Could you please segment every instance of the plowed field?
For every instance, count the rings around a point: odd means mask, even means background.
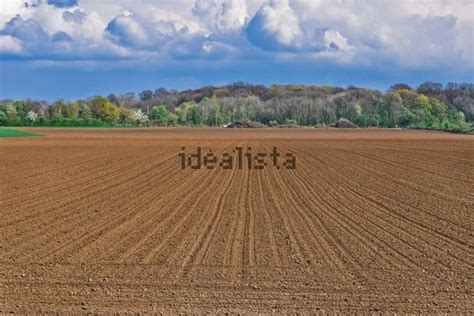
[[[48,137],[0,139],[0,223],[1,227],[0,262],[0,312],[98,312],[341,312],[474,313],[473,277],[474,265],[474,137],[433,132],[390,130],[325,130],[301,129],[281,130],[149,129],[34,129]],[[283,153],[291,151],[297,158],[296,170],[268,166],[262,170],[244,168],[182,169],[179,154],[183,145],[190,154],[198,145],[220,156],[238,146],[252,148],[252,152],[270,152],[274,146]]]

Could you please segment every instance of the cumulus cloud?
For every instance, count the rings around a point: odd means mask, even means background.
[[[158,3],[148,0],[25,0],[1,0],[0,5],[0,18],[1,54],[37,57],[81,59],[88,58],[138,58],[168,60],[199,59],[260,58],[305,60],[316,62],[322,58],[328,58],[335,62],[370,65],[392,64],[407,68],[462,67],[474,68],[473,50],[474,24],[472,17],[474,13],[474,2],[467,0],[449,2],[442,0],[399,1],[309,0],[196,0],[163,0]]]
[[[24,20],[19,14],[5,24],[4,28],[0,32],[0,34],[4,35],[8,35],[23,41],[26,43],[31,44],[47,41],[49,37],[40,24],[36,21],[32,19],[28,19]]]
[[[7,35],[5,36],[0,36],[0,54],[10,55],[11,54],[21,54],[23,53],[23,49],[20,40],[11,36]]]
[[[20,12],[14,16],[12,12],[0,30],[0,35],[5,37],[2,43],[4,47],[0,51],[0,55],[8,55],[10,60],[16,56],[20,59],[45,60],[74,60],[116,58],[122,58],[131,54],[129,51],[104,39],[104,32],[105,26],[96,12],[85,12],[78,8],[59,8],[44,2],[38,1],[25,3],[21,6],[16,6]],[[11,8],[15,7],[11,1]]]
[[[148,42],[148,39],[147,35],[142,27],[129,12],[125,12],[111,20],[106,27],[106,31],[112,40],[116,43],[120,45],[127,46],[135,46],[137,47],[146,46]]]
[[[247,39],[254,45],[268,51],[300,53],[313,53],[314,56],[336,57],[342,54],[351,52],[355,49],[349,44],[347,39],[338,31],[330,29],[328,25],[322,25],[318,27],[316,23],[307,23],[302,15],[297,13],[290,4],[289,0],[271,0],[268,4],[264,4],[256,13],[246,28]],[[318,16],[313,18],[317,20]]]
[[[324,33],[324,39],[325,45],[328,50],[338,51],[342,51],[346,52],[351,50],[352,48],[348,43],[346,38],[345,38],[338,32],[333,30],[329,30],[325,32]]]
[[[74,40],[66,33],[61,31],[56,33],[55,33],[52,38],[52,41],[55,42],[71,42]]]
[[[247,12],[247,5],[245,1],[237,0],[197,0],[192,10],[194,15],[208,31],[214,34],[233,32],[240,31],[244,25],[248,17]]]
[[[287,49],[291,50],[300,48],[304,43],[303,32],[301,29],[298,15],[290,8],[288,0],[271,0],[269,4],[264,4],[258,11],[252,19],[247,27],[246,31],[249,41],[255,45],[268,50],[274,50]]]
[[[454,49],[456,42],[456,33],[455,29],[457,21],[456,17],[450,14],[443,16],[429,16],[413,15],[402,19],[400,24],[395,32],[392,32],[390,37],[394,41],[386,45],[387,52],[395,58],[407,65],[422,65],[426,60],[430,60],[435,63],[438,64],[452,57],[452,55],[457,53]]]
[[[462,0],[449,2],[441,0],[422,0],[414,2],[409,0],[393,1],[388,0],[372,1],[355,1],[351,0],[331,1],[319,0],[321,1],[292,1],[291,5],[296,12],[300,12],[300,23],[303,29],[312,28],[328,28],[336,31],[346,39],[354,63],[376,64],[393,64],[408,68],[428,68],[441,67],[474,68],[473,50],[472,46],[474,35],[472,31],[474,24],[472,17],[474,13],[474,2],[467,0]]]
[[[67,22],[82,24],[86,21],[86,14],[84,11],[80,9],[77,9],[73,11],[64,11],[62,15],[63,19]]]

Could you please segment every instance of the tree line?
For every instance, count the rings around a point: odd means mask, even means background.
[[[446,130],[457,132],[466,132],[471,129],[474,119],[474,85],[451,83],[444,86],[438,83],[425,82],[415,89],[405,84],[395,84],[386,92],[350,86],[346,88],[327,86],[305,85],[276,85],[268,86],[239,83],[218,87],[205,87],[198,89],[179,91],[160,88],[154,91],[144,90],[137,95],[130,93],[118,95],[98,96],[87,99],[70,102],[59,100],[50,103],[36,100],[0,100],[0,126],[81,126],[102,127],[127,126],[221,126],[237,120],[250,120],[273,126],[283,124],[307,126],[328,126],[343,118],[351,121],[359,127],[397,127]]]

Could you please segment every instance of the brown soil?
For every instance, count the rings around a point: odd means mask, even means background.
[[[163,312],[308,312],[473,313],[474,221],[474,137],[433,132],[389,130],[321,130],[299,129],[280,130],[172,129],[34,129],[49,137],[0,139],[0,228],[0,313],[58,312],[62,313]],[[273,146],[297,156],[297,170],[267,168],[263,170],[182,169],[178,155],[181,146],[211,148],[218,154],[238,146],[252,146],[252,152],[270,152]]]

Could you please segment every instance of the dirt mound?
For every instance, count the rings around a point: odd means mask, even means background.
[[[338,121],[338,122],[332,124],[331,127],[342,128],[355,128],[358,126],[349,120],[344,118],[340,118]]]
[[[268,126],[259,122],[248,120],[237,120],[227,126],[227,128],[264,128],[268,127]]]

